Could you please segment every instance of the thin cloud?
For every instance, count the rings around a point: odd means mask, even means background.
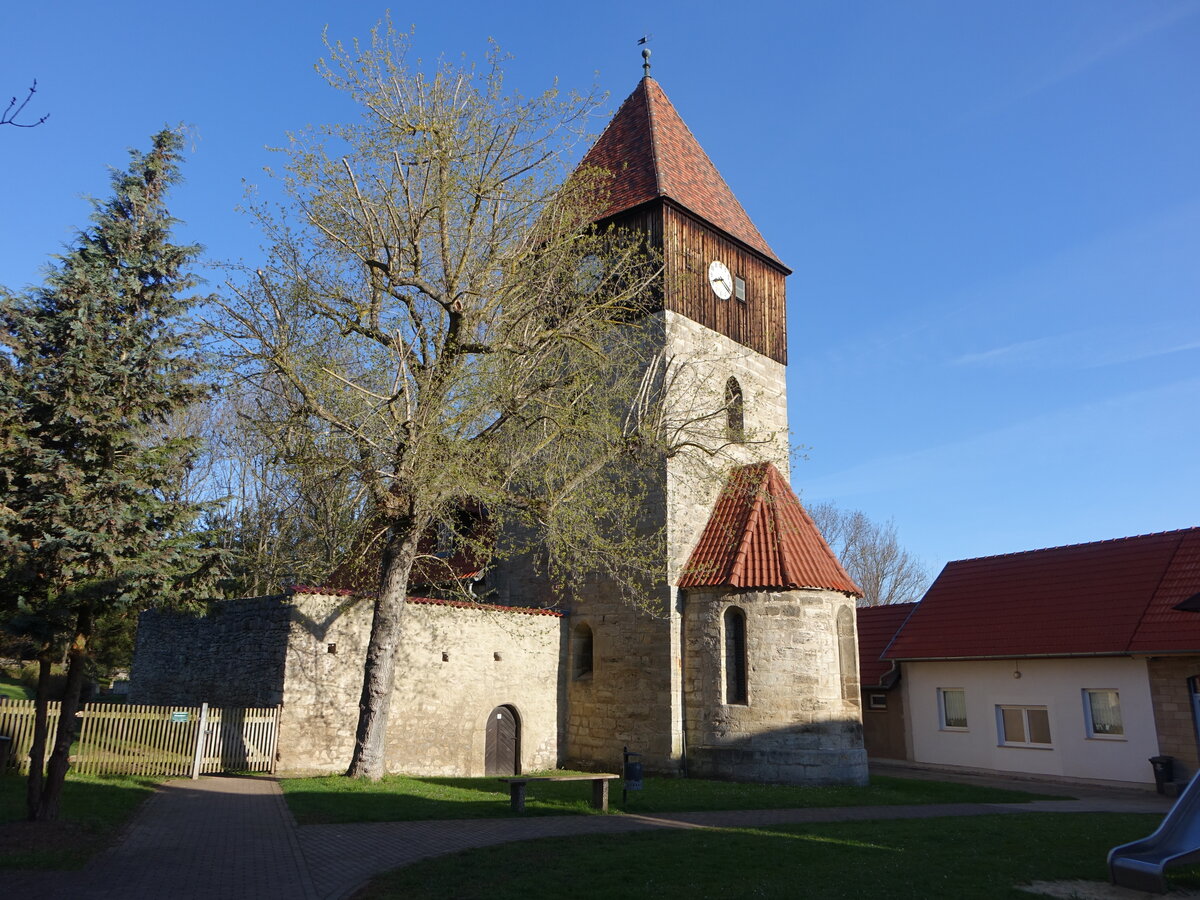
[[[1022,85],[1015,86],[1013,90],[964,113],[960,120],[960,124],[986,117],[1061,83],[1069,80],[1117,56],[1134,44],[1159,31],[1200,13],[1200,3],[1190,2],[1169,6],[1163,11],[1145,18],[1122,31],[1084,48],[1053,70]]]
[[[1178,330],[1168,333],[1169,326],[1161,326],[1148,333],[1133,336],[1127,330],[1097,329],[1018,342],[984,351],[964,354],[949,361],[948,365],[958,367],[1016,368],[1097,369],[1154,359],[1200,349],[1200,339],[1179,341]]]
[[[1043,338],[1032,339],[985,351],[965,354],[949,362],[953,366],[989,366],[1019,364],[1025,364],[1043,357],[1046,350],[1061,339]]]
[[[1109,357],[1093,360],[1087,368],[1096,368],[1133,362],[1172,355],[1178,353],[1200,349],[1200,339],[1180,344],[1173,344],[1166,346],[1146,346],[1141,349],[1124,352],[1116,352]]]
[[[1200,12],[1200,3],[1185,3],[1170,7],[1159,14],[1147,17],[1122,33],[1114,35],[1099,45],[1084,50],[1065,62],[1057,71],[1051,73],[1011,98],[1015,100],[1030,96],[1069,79],[1118,55],[1131,45],[1152,34]]]
[[[1094,449],[1111,445],[1116,435],[1137,436],[1138,445],[1154,446],[1154,431],[1173,429],[1175,418],[1162,411],[1193,408],[1200,391],[1200,379],[1190,378],[1142,390],[1123,392],[1101,399],[1045,413],[903,453],[873,457],[848,468],[804,480],[805,493],[815,501],[834,498],[851,506],[857,497],[894,491],[900,485],[922,485],[935,493],[974,482],[1012,482],[1013,472],[1032,459],[1072,459],[1082,446],[1093,448],[1088,457],[1099,459],[1108,457]],[[1146,463],[1118,457],[1113,457],[1112,477],[1121,477],[1124,465],[1143,470]],[[820,447],[814,447],[811,455],[819,455]]]

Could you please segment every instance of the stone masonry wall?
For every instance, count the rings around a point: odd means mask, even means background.
[[[516,711],[520,727],[521,771],[556,767],[558,762],[561,617],[495,609],[413,602],[408,603],[389,718],[386,767],[388,771],[431,776],[484,775],[484,745],[488,715],[496,706],[509,705]],[[288,653],[285,693],[280,728],[280,770],[287,772],[344,772],[351,756],[373,602],[326,595],[297,595]]]
[[[1146,660],[1160,754],[1176,757],[1175,780],[1187,779],[1200,768],[1200,757],[1197,750],[1197,724],[1194,717],[1188,680],[1192,676],[1200,675],[1200,656],[1181,656],[1177,657],[1153,657]]]
[[[684,752],[684,728],[682,666],[682,606],[675,585],[706,523],[729,472],[737,466],[770,460],[788,478],[790,445],[787,415],[785,366],[735,341],[684,316],[667,311],[665,328],[667,352],[678,367],[670,395],[675,420],[692,422],[687,439],[716,452],[711,454],[696,448],[685,449],[666,462],[666,516],[671,617],[670,626],[669,692],[672,699],[671,735],[674,756],[680,760]],[[742,390],[744,411],[744,442],[731,444],[726,433],[726,383],[730,377],[736,378]]]
[[[656,590],[659,607],[651,611],[634,609],[613,598],[601,580],[578,585],[571,606],[570,630],[586,624],[593,632],[594,672],[569,682],[566,764],[611,769],[620,763],[623,745],[642,754],[647,772],[680,774],[684,750],[681,616],[675,584],[709,516],[728,471],[735,466],[768,459],[788,473],[788,439],[784,366],[715,331],[668,310],[647,328],[648,339],[660,340],[670,365],[665,378],[669,422],[678,439],[718,451],[713,456],[694,446],[664,461],[661,472],[646,474],[652,489],[644,511],[647,526],[666,527],[666,577]],[[745,442],[731,445],[726,434],[725,385],[731,376],[738,380],[744,399]]]
[[[669,583],[675,584],[701,533],[729,471],[736,466],[765,461],[773,462],[786,480],[790,472],[785,366],[685,317],[667,311],[667,351],[680,370],[671,383],[673,419],[691,422],[686,438],[718,452],[714,456],[697,449],[685,449],[667,463]],[[745,439],[741,444],[730,444],[725,434],[725,386],[730,376],[737,379],[743,391]]]
[[[686,599],[684,664],[688,773],[693,776],[790,783],[867,783],[866,753],[863,747],[855,658],[841,663],[837,630],[838,613],[847,608],[853,616],[853,599],[832,591],[745,592],[690,591]],[[748,696],[745,704],[725,703],[724,615],[734,605],[745,613]],[[843,683],[842,671],[854,673]]]
[[[163,704],[262,707],[279,705],[283,696],[285,659],[291,609],[287,596],[215,602],[209,605],[206,615],[200,616],[165,610],[147,610],[139,618],[128,702],[140,704]]]
[[[641,611],[605,595],[601,585],[583,586],[567,623],[572,632],[583,624],[591,629],[593,642],[593,671],[581,677],[574,677],[575,657],[569,657],[568,711],[564,766],[620,772],[623,746],[643,754],[642,761],[649,773],[679,775],[678,758],[672,738],[672,711],[676,695],[672,695],[671,664],[673,658],[670,619],[661,612]],[[578,652],[578,647],[572,645],[571,654]]]

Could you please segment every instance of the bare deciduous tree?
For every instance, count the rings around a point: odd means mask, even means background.
[[[859,510],[844,510],[831,502],[808,505],[807,510],[825,539],[848,573],[865,593],[859,605],[871,606],[916,601],[923,595],[929,584],[929,576],[923,565],[900,546],[894,522],[876,523]]]
[[[37,82],[35,78],[24,99],[18,104],[18,98],[14,96],[10,98],[10,102],[4,111],[0,115],[0,125],[10,125],[14,127],[31,128],[41,125],[49,118],[49,114],[42,115],[37,121],[29,123],[21,123],[16,120],[22,113],[37,91]]]
[[[341,471],[333,478],[319,466],[309,466],[308,460],[321,446],[317,435],[276,428],[264,405],[267,400],[250,390],[232,389],[207,406],[187,411],[194,420],[187,432],[205,435],[205,452],[192,469],[184,489],[188,497],[210,501],[199,526],[200,538],[221,551],[222,570],[218,588],[225,597],[267,596],[297,584],[321,584],[348,553],[363,506],[361,485]]]
[[[363,117],[355,124],[314,128],[293,136],[283,153],[288,202],[281,210],[255,209],[271,253],[262,268],[238,278],[218,324],[238,379],[253,388],[266,432],[292,436],[307,447],[306,467],[328,479],[343,478],[363,493],[357,546],[375,565],[376,597],[350,775],[379,778],[384,770],[386,719],[409,580],[422,536],[453,523],[464,498],[484,504],[499,532],[536,539],[548,572],[601,571],[634,593],[640,578],[621,574],[640,559],[664,565],[660,536],[637,534],[639,464],[662,455],[661,436],[682,431],[655,411],[667,366],[632,322],[642,314],[659,265],[637,236],[599,231],[591,225],[602,206],[603,177],[570,172],[569,151],[599,98],[561,95],[555,89],[527,99],[505,89],[500,57],[494,50],[480,67],[440,63],[428,72],[407,63],[408,39],[387,25],[375,29],[369,45],[330,43],[324,78],[357,100]]]

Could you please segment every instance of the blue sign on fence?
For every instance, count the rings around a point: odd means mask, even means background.
[[[171,714],[171,723],[187,723],[189,720],[189,713],[186,711],[173,711]]]

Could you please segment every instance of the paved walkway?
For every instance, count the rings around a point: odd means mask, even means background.
[[[429,857],[492,844],[546,837],[586,834],[598,835],[666,828],[745,827],[795,823],[981,815],[1035,811],[1166,812],[1171,802],[1152,793],[1040,787],[1071,794],[1081,799],[1036,801],[1028,804],[965,804],[685,813],[656,816],[582,816],[296,826],[276,781],[264,778],[209,777],[168,782],[144,805],[119,842],[78,873],[6,873],[1,880],[5,895],[29,900],[83,898],[90,900],[331,900],[348,897],[373,875]]]

